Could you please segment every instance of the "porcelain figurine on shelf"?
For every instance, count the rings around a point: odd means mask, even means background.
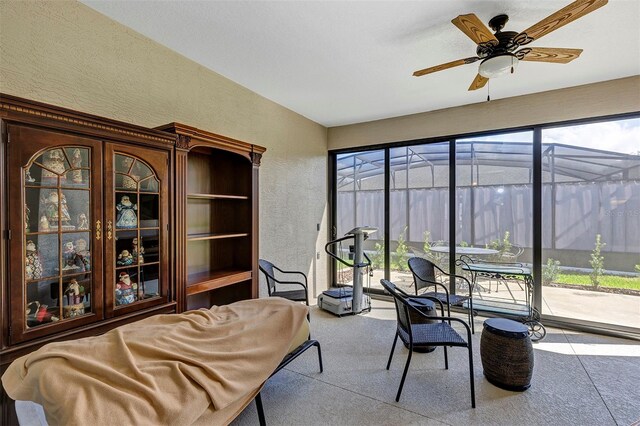
[[[68,208],[65,194],[61,194],[60,199],[60,211],[61,215],[60,217],[62,224],[64,230],[75,230],[75,225],[70,225],[71,219]]]
[[[64,265],[62,270],[68,273],[76,272],[83,268],[76,264],[76,251],[73,242],[70,241],[63,244],[63,253]]]
[[[73,153],[71,160],[71,166],[75,169],[71,171],[72,182],[75,184],[82,184],[83,182],[82,170],[79,169],[82,167],[82,158],[81,154],[80,149],[76,148]]]
[[[26,250],[25,267],[26,279],[40,279],[42,276],[43,269],[40,261],[40,257],[35,244],[32,240],[28,240],[26,244]]]
[[[139,245],[138,240],[138,238],[134,238],[132,244],[133,242],[132,256],[137,259],[139,264],[143,264],[144,262],[144,248],[141,243]]]
[[[117,211],[118,211],[116,224],[116,228],[137,228],[137,214],[136,216],[137,205],[133,203],[130,199],[128,195],[123,195],[120,201],[116,206]]]
[[[80,286],[75,278],[72,278],[66,288],[65,293],[67,296],[67,300],[68,304],[77,304],[81,302],[80,290]]]
[[[119,280],[116,286],[115,294],[116,300],[116,305],[124,305],[129,304],[135,302],[136,298],[136,293],[137,287],[136,283],[131,282],[131,280],[127,272],[121,272],[119,275]]]
[[[30,230],[30,210],[27,204],[25,203],[24,207],[25,211],[25,232],[27,232],[27,234]]]
[[[58,224],[59,216],[59,199],[57,191],[51,191],[46,198],[42,201],[44,201],[46,216],[50,228],[52,227],[57,228]]]
[[[29,184],[35,182],[35,180],[30,174],[30,169],[26,169],[25,172],[25,182]]]
[[[48,232],[50,229],[49,222],[46,216],[47,215],[42,215],[40,218],[38,229],[41,232]]]
[[[74,264],[79,266],[82,270],[82,271],[86,272],[91,270],[91,261],[90,252],[87,247],[87,242],[85,239],[81,238],[75,241],[75,259]]]
[[[119,254],[116,263],[119,266],[125,266],[132,265],[134,262],[134,258],[131,253],[127,250],[125,249]]]
[[[89,229],[89,225],[87,217],[85,213],[80,213],[78,216],[77,225],[76,229],[81,230],[87,230]]]
[[[69,225],[71,220],[68,209],[65,195],[63,194],[59,197],[57,191],[51,191],[45,199],[43,200],[45,207],[46,216],[49,223],[49,227],[52,228],[57,229],[59,218],[62,223],[63,230],[75,230],[75,225]]]
[[[66,169],[64,155],[61,149],[54,149],[49,151],[44,155],[42,177],[43,182],[51,183],[56,182],[58,177],[62,180],[66,180],[64,173]]]

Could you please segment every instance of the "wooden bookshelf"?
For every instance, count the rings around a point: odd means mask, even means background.
[[[258,297],[258,169],[264,148],[176,123],[172,123],[159,129],[178,134],[176,149],[176,174],[177,178],[176,209],[176,275],[177,301],[181,311],[233,302],[239,300]]]

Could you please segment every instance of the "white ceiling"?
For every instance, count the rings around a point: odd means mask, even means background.
[[[477,73],[478,62],[420,77],[411,76],[415,70],[475,55],[475,44],[449,21],[459,14],[474,13],[485,23],[493,16],[506,12],[510,18],[504,30],[521,31],[568,4],[572,0],[485,0],[351,1],[124,1],[80,0],[94,9],[245,87],[327,127],[404,115],[486,101],[487,87],[473,92],[466,91]],[[523,62],[513,75],[492,79],[489,86],[492,100],[608,80],[640,74],[640,0],[610,0],[607,5],[533,42],[527,47],[560,47],[585,49],[580,57],[568,64]]]

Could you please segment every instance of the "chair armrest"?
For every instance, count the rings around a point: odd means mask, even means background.
[[[305,285],[306,286],[308,285],[307,276],[303,272],[299,271],[289,271],[283,270],[274,265],[273,264],[273,268],[284,274],[293,274],[302,275],[304,279]]]
[[[298,285],[302,287],[305,291],[306,294],[307,292],[307,286],[301,282],[295,281],[284,281],[276,280],[274,279],[275,282],[279,284],[296,285]]]
[[[449,300],[449,292],[445,285],[442,283],[435,281],[428,280],[420,278],[421,280],[422,281],[430,284],[431,285],[438,287],[442,287],[447,296],[447,300]]]
[[[456,275],[454,274],[452,275],[455,279],[459,278],[465,281],[468,287],[470,298],[472,295],[472,290],[473,286],[469,280],[465,277],[460,275]]]

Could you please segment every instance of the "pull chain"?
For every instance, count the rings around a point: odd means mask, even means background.
[[[487,83],[487,102],[491,101],[490,100],[490,79]]]

